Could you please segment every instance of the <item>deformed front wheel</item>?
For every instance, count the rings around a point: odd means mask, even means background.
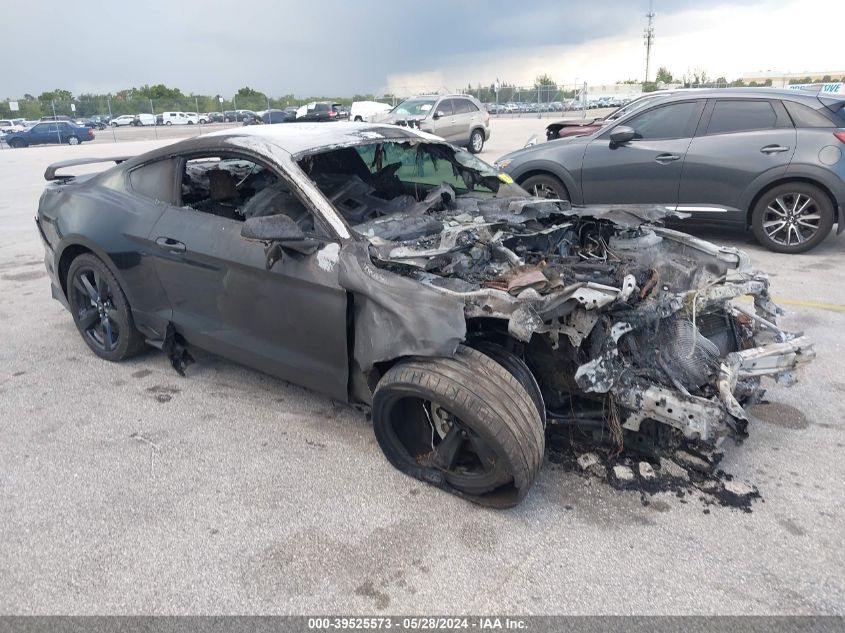
[[[526,495],[536,476],[543,459],[545,441],[544,430],[534,402],[517,378],[495,360],[476,350],[461,345],[453,358],[413,358],[400,362],[387,371],[376,387],[373,402],[373,421],[376,438],[387,459],[401,471],[478,503],[495,507],[510,507],[519,503]]]

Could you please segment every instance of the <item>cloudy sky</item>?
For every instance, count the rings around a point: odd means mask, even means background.
[[[546,72],[559,83],[587,80],[594,85],[643,76],[645,55],[642,37],[649,0],[506,0],[313,0],[251,0],[244,2],[209,0],[146,0],[134,3],[89,0],[77,6],[52,0],[29,4],[4,31],[0,44],[5,69],[0,78],[0,97],[15,97],[61,87],[76,93],[114,91],[143,84],[164,83],[192,93],[229,95],[245,84],[272,95],[349,95],[356,93],[411,92],[418,89],[452,89],[500,80],[530,85],[536,75]],[[773,70],[792,71],[843,70],[845,56],[837,26],[828,21],[841,14],[840,0],[654,0],[655,34],[652,69],[665,64],[675,75],[704,68],[710,77],[737,78],[747,71]]]

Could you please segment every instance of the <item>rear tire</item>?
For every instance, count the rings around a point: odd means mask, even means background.
[[[540,174],[527,178],[519,184],[530,194],[539,197],[566,200],[570,200],[570,195],[564,184],[557,178],[550,174]]]
[[[752,215],[752,229],[755,237],[759,243],[774,252],[792,254],[809,251],[823,241],[831,230],[835,218],[834,207],[826,193],[816,186],[800,182],[793,182],[777,186],[764,193],[755,206]]]
[[[116,278],[102,260],[89,252],[75,258],[70,265],[67,278],[67,296],[70,310],[77,328],[88,346],[98,357],[111,361],[120,361],[138,354],[146,348],[144,338],[136,328],[129,303]]]
[[[469,142],[468,147],[469,152],[473,154],[477,154],[481,152],[483,148],[485,140],[485,136],[482,130],[476,129],[472,131]]]
[[[78,145],[80,141],[78,137],[74,136],[70,136],[69,138],[68,136],[67,143],[70,145]]]
[[[376,387],[373,402],[373,421],[376,438],[387,459],[401,471],[480,504],[496,507],[513,507],[527,495],[543,460],[545,441],[543,426],[532,399],[517,379],[495,360],[476,350],[460,345],[453,358],[418,357],[402,361],[387,371]]]

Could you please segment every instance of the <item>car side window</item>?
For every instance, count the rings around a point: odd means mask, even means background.
[[[34,133],[43,133],[47,131],[48,124],[38,124],[32,127],[33,134]]]
[[[466,99],[455,99],[451,101],[453,101],[455,114],[466,114],[472,112],[474,107],[472,103]]]
[[[131,190],[143,196],[169,204],[175,204],[175,172],[176,164],[174,159],[165,159],[143,165],[129,171],[129,185]]]
[[[453,100],[449,99],[443,99],[438,103],[436,107],[436,111],[442,116],[451,116],[454,111]]]
[[[634,140],[653,140],[683,138],[691,137],[694,133],[702,110],[702,104],[698,101],[690,101],[688,102],[672,103],[650,109],[630,119],[624,124],[634,129],[635,133]]]
[[[243,221],[250,218],[284,214],[293,219],[304,232],[311,233],[315,231],[314,216],[287,181],[265,166],[244,158],[229,156],[213,155],[192,158],[184,161],[181,180],[181,206],[236,221]]]
[[[823,114],[805,105],[790,101],[782,101],[787,110],[795,126],[799,128],[825,128],[836,127],[836,124],[829,119]]]
[[[734,133],[747,131],[773,129],[778,127],[778,117],[771,103],[764,100],[716,100],[707,130],[707,135]]]

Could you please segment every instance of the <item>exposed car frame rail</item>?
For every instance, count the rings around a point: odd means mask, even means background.
[[[44,176],[47,181],[59,180],[72,178],[75,176],[58,174],[56,172],[60,169],[76,166],[109,162],[113,162],[118,165],[134,157],[132,156],[118,156],[120,157],[96,158],[73,159],[64,161],[60,161],[49,165],[46,170]]]

